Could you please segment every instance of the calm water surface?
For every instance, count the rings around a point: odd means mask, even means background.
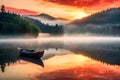
[[[0,75],[0,80],[68,80],[66,79],[73,80],[120,80],[120,38],[114,37],[84,37],[80,38],[72,37],[65,37],[59,38],[61,37],[56,37],[50,38],[51,37],[47,38],[29,39],[0,39],[0,64],[1,68]],[[44,68],[39,65],[40,60],[34,60],[34,62],[31,61],[25,58],[24,59],[20,57],[18,51],[15,49],[18,47],[26,48],[28,49],[45,50],[45,53],[43,57],[43,61],[45,66]]]

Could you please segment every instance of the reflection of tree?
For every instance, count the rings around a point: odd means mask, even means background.
[[[2,72],[5,72],[5,68],[8,64],[9,67],[10,63],[16,63],[16,62],[18,59],[19,55],[14,52],[14,50],[3,50],[5,49],[1,50],[0,48],[0,67]]]
[[[4,62],[2,65],[1,63],[1,71],[4,72],[5,72],[5,66],[6,66]]]
[[[5,71],[6,63],[9,67],[10,63],[16,63],[16,61],[14,61],[7,59],[9,60],[4,61],[1,63],[0,64],[2,73],[3,72],[5,72]],[[8,62],[7,63],[7,61],[8,61]]]
[[[67,49],[68,49],[76,53],[84,55],[89,57],[95,60],[105,63],[116,65],[120,65],[120,43],[110,42],[111,43],[107,42],[100,43],[102,42],[98,43],[91,43],[87,44],[83,43],[79,43],[74,45],[73,43],[71,48],[71,44],[66,44],[64,48]]]

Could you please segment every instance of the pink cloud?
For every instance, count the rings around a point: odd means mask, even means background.
[[[19,9],[10,7],[6,7],[6,11],[8,11],[12,13],[15,13],[23,15],[33,15],[40,14],[38,12],[29,10],[23,9]]]

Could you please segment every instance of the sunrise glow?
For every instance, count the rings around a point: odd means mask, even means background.
[[[120,80],[120,0],[0,0],[0,80]]]
[[[29,15],[44,13],[51,15],[51,16],[64,18],[72,20],[82,18],[89,15],[94,13],[100,11],[110,8],[113,8],[120,7],[120,0],[97,0],[99,1],[93,0],[64,0],[66,1],[62,0],[53,0],[55,1],[51,0],[0,0],[0,5],[4,4],[4,5],[8,7],[7,10],[10,10],[8,11],[19,13],[23,15],[25,14],[26,15],[31,14]]]
[[[87,16],[89,15],[84,12],[80,11],[75,11],[77,12],[73,12],[74,18],[74,19],[78,19],[82,18],[86,16]]]

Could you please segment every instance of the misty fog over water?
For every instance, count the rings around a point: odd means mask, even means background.
[[[4,39],[0,39],[0,48],[6,48],[4,47],[11,48],[24,47],[28,48],[26,47],[31,48],[36,48],[36,47],[40,49],[43,48],[41,49],[56,48],[62,48],[62,49],[66,48],[70,49],[74,49],[74,47],[79,49],[80,48],[86,48],[90,49],[88,48],[99,49],[104,49],[108,50],[109,49],[113,50],[115,46],[116,49],[119,49],[120,39],[120,37],[112,37],[102,36],[104,37],[100,36],[99,37],[95,36],[68,36],[52,37],[54,36],[50,37],[50,36],[48,37],[40,37],[32,39],[24,39],[16,38]]]
[[[40,37],[32,39],[26,39],[14,38],[0,39],[0,49],[1,55],[0,55],[2,60],[0,61],[0,65],[2,65],[0,75],[1,76],[0,79],[9,79],[11,78],[12,80],[17,79],[26,80],[28,75],[29,74],[31,75],[30,79],[34,79],[39,80],[39,79],[44,80],[44,79],[49,80],[48,78],[55,79],[57,80],[58,79],[65,76],[61,74],[65,73],[67,76],[67,78],[73,78],[74,80],[78,79],[82,79],[81,78],[80,74],[81,76],[82,74],[84,79],[88,78],[91,80],[92,80],[92,78],[104,79],[108,78],[108,79],[112,78],[113,79],[119,79],[118,74],[119,76],[120,72],[117,72],[120,67],[119,68],[120,62],[120,37],[116,37],[94,36],[68,36],[64,35],[66,36],[53,37],[53,36]],[[44,50],[45,52],[43,58],[43,60],[45,67],[43,68],[39,65],[33,62],[31,62],[26,59],[19,58],[19,54],[16,48],[19,48],[17,47],[26,48],[24,49]],[[11,73],[12,70],[17,71],[18,74],[15,78]],[[71,70],[75,71],[74,76],[69,76],[72,75],[74,74],[70,72]],[[107,77],[101,76],[108,72],[109,72],[109,74],[105,76]],[[51,73],[53,73],[55,77],[51,76],[53,75],[50,76]],[[91,76],[86,74],[87,73],[91,73]],[[96,77],[92,75],[100,76],[102,77]],[[84,71],[82,72],[81,73],[81,68]],[[5,65],[8,63],[10,66]],[[104,72],[102,73],[98,72],[100,71]],[[13,72],[13,74],[16,74],[16,72]],[[113,77],[110,77],[110,75],[113,75]],[[31,70],[31,66],[32,68],[34,71]],[[15,64],[10,64],[12,63],[17,63]],[[39,75],[36,75],[36,71],[37,73]],[[39,63],[39,60],[36,62]],[[22,71],[23,69],[24,71],[24,72]],[[23,74],[25,75],[20,75]],[[34,69],[33,67],[34,65]],[[96,68],[97,66],[97,70]],[[59,74],[59,78],[58,76]]]

